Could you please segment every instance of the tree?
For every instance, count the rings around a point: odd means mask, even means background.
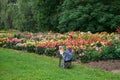
[[[119,26],[120,26],[120,4],[120,0],[0,0],[0,29],[16,29],[22,31],[30,31],[34,32],[39,31],[49,31],[51,30],[55,32],[59,32],[78,31],[85,31],[98,32],[105,31],[110,32],[115,31],[115,29]]]
[[[1,17],[0,15],[1,25],[1,29],[14,29],[13,22],[14,19],[16,14],[15,10],[17,9],[15,9],[16,7],[15,3],[10,2],[13,0],[2,0],[0,1],[1,9],[0,7],[1,14],[0,12]]]
[[[23,31],[30,31],[34,32],[36,29],[35,24],[36,26],[36,22],[34,18],[34,14],[32,10],[33,5],[36,0],[35,1],[31,0],[18,0],[18,6],[17,4],[18,9],[16,17],[16,20],[14,22],[15,27],[20,30]]]
[[[37,5],[38,8],[39,6],[38,12],[36,16],[37,24],[38,27],[39,25],[40,31],[46,30],[44,31],[51,31],[49,30],[56,31],[57,31],[57,28],[56,28],[58,25],[59,9],[60,4],[61,6],[61,2],[64,0],[38,0]]]
[[[62,10],[61,15],[59,19],[59,23],[58,30],[59,28],[60,32],[73,31],[79,30],[82,31],[86,31],[97,32],[106,31],[110,32],[115,30],[119,25],[120,20],[118,19],[120,16],[120,10],[119,12],[120,6],[118,8],[118,5],[120,5],[120,1],[118,0],[113,0],[115,1],[111,0],[108,1],[104,0],[64,0],[63,4],[62,5]]]

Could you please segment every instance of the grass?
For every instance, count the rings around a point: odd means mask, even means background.
[[[41,55],[41,56],[36,54],[25,52],[18,51],[9,49],[6,49],[0,48],[0,80],[120,80],[120,74],[110,73],[112,72],[106,72],[99,69],[94,69],[86,67],[82,65],[80,65],[73,63],[73,68],[71,69],[65,69],[58,67],[58,59],[45,56]]]

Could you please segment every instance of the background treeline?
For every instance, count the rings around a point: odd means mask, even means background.
[[[116,28],[120,26],[120,0],[0,0],[0,29],[16,29],[22,31],[30,31],[34,32],[41,31],[51,31],[58,32],[77,31],[85,31],[98,32],[105,31],[110,32],[115,31]]]

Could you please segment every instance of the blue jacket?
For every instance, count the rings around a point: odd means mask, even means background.
[[[73,56],[72,52],[70,48],[68,48],[63,54],[64,61],[71,61],[72,60]]]

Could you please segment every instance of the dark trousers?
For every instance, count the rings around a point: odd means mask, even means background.
[[[68,60],[70,61],[64,61],[64,67],[67,68],[71,68],[72,64],[72,60]]]

